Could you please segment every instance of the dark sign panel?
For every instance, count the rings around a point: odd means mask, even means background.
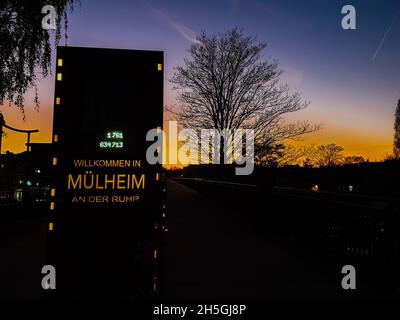
[[[146,142],[146,134],[150,129],[161,128],[163,113],[163,52],[67,47],[58,47],[57,54],[53,133],[54,154],[53,159],[54,179],[51,191],[48,262],[56,267],[57,275],[56,295],[68,298],[133,298],[151,295],[156,289],[157,231],[163,217],[163,189],[160,166],[148,165],[145,156],[150,142]]]

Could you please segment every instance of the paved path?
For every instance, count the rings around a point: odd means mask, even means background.
[[[3,220],[0,227],[0,232],[2,236],[0,240],[0,300],[27,299],[41,299],[41,281],[42,277],[41,273],[41,269],[44,264],[45,254],[46,230],[46,219],[42,218],[19,218],[8,222]]]
[[[287,247],[281,247],[263,237],[257,237],[247,222],[236,212],[221,203],[208,199],[195,190],[169,179],[167,187],[167,206],[170,231],[168,235],[165,266],[165,297],[173,299],[274,299],[289,298],[293,299],[322,298],[339,298],[349,296],[340,287],[341,274],[326,276],[322,267],[301,253]]]

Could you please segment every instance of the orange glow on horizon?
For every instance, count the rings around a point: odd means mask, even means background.
[[[288,141],[288,144],[292,144],[296,146],[306,145],[335,143],[344,147],[344,153],[346,156],[351,155],[359,155],[371,161],[380,161],[384,159],[385,155],[392,153],[392,144],[393,138],[391,134],[391,128],[379,133],[371,132],[366,129],[362,131],[352,128],[344,128],[333,124],[325,126],[321,131],[305,135],[303,141]],[[4,106],[0,109],[4,116],[6,123],[14,127],[25,129],[39,129],[39,133],[31,134],[31,143],[52,143],[52,127],[53,105],[51,94],[45,99],[41,99],[41,105],[38,113],[35,109],[32,103],[28,104],[25,109],[25,122],[21,112],[15,107],[6,107]],[[9,151],[15,153],[26,151],[26,135],[5,129],[6,136],[3,138],[2,153]],[[185,165],[179,164],[164,164],[163,167],[170,170],[179,169]],[[168,120],[164,120],[163,130],[168,138]],[[167,160],[168,158],[168,140],[166,144]],[[166,113],[165,118],[169,119]]]
[[[331,126],[318,132],[313,133],[304,136],[304,139],[300,141],[290,141],[287,143],[297,146],[304,146],[334,143],[343,147],[344,147],[344,156],[361,156],[370,161],[380,161],[384,160],[385,156],[391,154],[393,150],[392,137],[380,136],[373,133],[365,132],[361,133],[353,129],[337,128]]]

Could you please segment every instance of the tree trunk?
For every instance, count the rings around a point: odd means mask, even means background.
[[[224,142],[224,138],[221,134],[220,140],[220,144],[219,157],[220,162],[218,163],[222,164],[225,164],[225,155],[224,146],[225,148]]]

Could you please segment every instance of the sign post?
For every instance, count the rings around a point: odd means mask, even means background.
[[[51,160],[54,173],[49,211],[48,264],[55,267],[57,274],[56,296],[63,298],[142,298],[152,296],[158,291],[157,260],[159,256],[159,233],[165,221],[161,165],[148,165],[145,157],[147,148],[146,135],[150,129],[161,127],[163,118],[163,59],[163,52],[67,47],[58,47],[54,106],[53,133],[54,154]]]

